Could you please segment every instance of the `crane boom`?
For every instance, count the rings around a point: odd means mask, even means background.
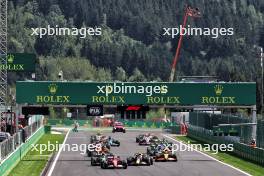
[[[180,32],[180,36],[177,47],[175,55],[173,60],[172,67],[169,80],[171,82],[173,82],[175,75],[177,62],[179,58],[180,52],[181,47],[183,38],[183,30],[186,26],[187,20],[189,16],[192,17],[200,17],[201,15],[198,8],[193,8],[187,5],[186,4],[184,15],[183,24]]]

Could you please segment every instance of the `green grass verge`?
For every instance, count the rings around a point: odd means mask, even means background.
[[[244,159],[238,157],[231,153],[222,152],[216,153],[218,154],[213,154],[213,152],[203,152],[217,159],[218,160],[233,166],[242,170],[252,175],[257,176],[263,176],[264,171],[264,167],[260,165],[256,164]],[[176,139],[185,143],[194,144],[205,144],[201,141],[198,141],[192,138],[184,136],[177,136]]]
[[[29,151],[18,164],[11,172],[9,175],[12,176],[39,176],[42,171],[44,168],[47,162],[49,157],[48,155],[50,155],[55,151],[46,151],[41,154],[40,155],[40,151],[33,150],[29,150]],[[51,144],[55,144],[57,143],[59,144],[63,142],[65,135],[61,134],[44,134],[39,140],[37,143],[38,144],[48,144],[48,140]]]

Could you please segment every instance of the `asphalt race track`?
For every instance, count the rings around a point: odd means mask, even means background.
[[[243,173],[230,167],[220,163],[200,153],[193,151],[178,152],[178,162],[156,162],[151,166],[130,166],[126,169],[108,169],[104,170],[99,167],[101,166],[90,166],[90,158],[77,152],[62,151],[59,156],[57,161],[53,161],[56,163],[53,171],[51,175],[54,176],[236,176],[247,175]],[[137,152],[146,152],[146,146],[140,146],[135,142],[135,138],[138,134],[147,132],[133,131],[129,131],[126,133],[115,133],[113,134],[109,132],[103,134],[111,136],[121,141],[121,147],[111,147],[111,152],[118,155],[123,159]],[[90,135],[96,133],[94,132],[83,131],[76,133],[70,132],[70,133],[65,143],[72,144],[88,144]],[[157,136],[163,137],[161,132],[154,132]],[[172,141],[175,143],[177,141]]]

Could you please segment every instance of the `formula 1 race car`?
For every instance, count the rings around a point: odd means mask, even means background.
[[[97,141],[97,139],[96,135],[92,135],[90,138],[90,143],[93,143]]]
[[[126,131],[126,130],[122,122],[115,122],[113,126],[112,132],[114,133],[117,132],[121,132],[125,133]]]
[[[153,158],[146,154],[138,153],[134,154],[136,155],[127,158],[127,163],[129,166],[146,165],[148,166],[153,165]]]
[[[158,161],[172,161],[177,162],[178,159],[177,158],[176,154],[174,154],[170,151],[169,150],[165,150],[159,153],[156,153],[155,159],[156,163]]]
[[[104,155],[98,152],[94,154],[91,158],[91,166],[100,166],[102,158]]]
[[[156,153],[160,152],[158,145],[154,144],[152,144],[148,147],[147,148],[147,154],[153,157],[157,154]]]
[[[120,146],[120,142],[119,141],[115,139],[110,136],[109,137],[99,134],[101,135],[92,135],[90,138],[90,143],[104,143],[104,145],[108,146],[109,149],[109,146]]]
[[[139,140],[138,144],[141,145],[150,145],[151,143],[150,139],[151,141],[151,137],[146,137],[145,135],[145,137],[140,140]]]
[[[136,137],[136,142],[140,144],[141,145],[150,145],[150,143],[155,143],[160,142],[159,138],[156,136],[152,135],[148,133],[149,134],[141,134]]]
[[[106,156],[102,157],[101,161],[101,165],[100,163],[102,169],[113,168],[120,168],[127,169],[127,162],[125,160],[121,160],[119,156],[111,155],[104,155]]]
[[[98,154],[98,152],[94,151],[89,151],[88,148],[86,152],[88,157],[91,157],[99,155]]]
[[[160,142],[159,138],[156,136],[151,136],[150,142],[152,143],[156,143]]]
[[[141,134],[136,137],[136,141],[137,143],[144,138],[145,135],[143,134]]]
[[[159,141],[158,137],[157,136],[147,135],[143,137],[144,138],[139,139],[139,143],[138,141],[139,145],[152,145],[150,144],[155,143]]]
[[[153,143],[148,147],[147,148],[147,154],[148,154],[154,158],[155,158],[157,153],[161,153],[165,150],[172,151],[173,145],[172,143],[168,141],[163,139],[160,143]]]
[[[109,136],[107,140],[108,145],[116,147],[119,147],[120,145],[120,141],[119,141],[115,139],[110,136]]]
[[[111,153],[97,153],[97,155],[92,156],[91,159],[91,166],[100,166],[103,158],[107,155],[114,155]]]
[[[109,153],[110,149],[110,147],[105,145],[106,144],[101,144],[100,148],[99,149],[97,148],[96,147],[92,148],[87,147],[87,148],[86,152],[88,157],[97,156],[99,152],[100,153]],[[98,144],[94,143],[94,147],[95,146]],[[97,151],[95,150],[97,149]]]
[[[108,153],[109,151],[100,152],[98,151],[91,151],[87,150],[87,156],[90,157],[95,157],[99,156],[103,153]]]
[[[92,135],[90,138],[90,143],[92,143],[103,140],[103,139],[107,137],[105,136],[104,136],[100,133],[95,134],[97,135]]]
[[[137,137],[136,135],[136,140],[137,144],[140,140],[144,139],[144,137],[154,137],[149,133],[145,133],[147,134],[139,134]],[[156,136],[155,135],[155,137],[156,137]]]

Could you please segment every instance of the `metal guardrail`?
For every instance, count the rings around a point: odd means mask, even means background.
[[[12,136],[5,140],[0,143],[0,164],[6,158],[14,151],[23,143],[23,139],[22,130],[20,130],[20,131],[16,133]],[[43,124],[42,120],[39,120],[24,128],[25,136],[26,137],[25,140],[27,139],[42,126],[43,126]]]

